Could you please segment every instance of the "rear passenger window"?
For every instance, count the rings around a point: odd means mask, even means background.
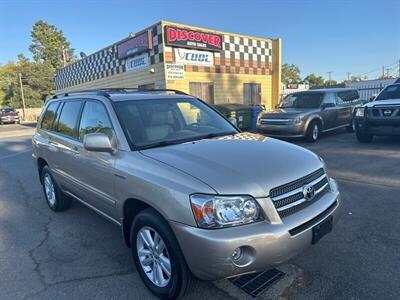
[[[89,101],[85,103],[85,105],[82,114],[79,130],[79,139],[83,140],[84,136],[89,133],[103,133],[107,135],[111,140],[112,134],[112,126],[105,107],[104,105],[98,102],[93,101]]]
[[[76,136],[75,131],[78,119],[81,106],[81,101],[69,101],[64,103],[60,116],[57,127],[56,131],[67,136],[74,137]]]
[[[57,110],[59,103],[60,102],[54,102],[50,104],[49,105],[43,117],[41,125],[41,128],[45,130],[51,130],[53,125],[54,120],[57,118]]]
[[[338,94],[338,98],[339,102],[347,102],[357,100],[359,97],[358,91],[354,90],[348,90],[350,91],[346,91],[340,92]]]

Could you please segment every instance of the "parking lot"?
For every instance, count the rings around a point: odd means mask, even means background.
[[[142,283],[134,267],[129,249],[124,246],[120,229],[76,202],[69,211],[56,214],[49,210],[43,197],[36,170],[31,159],[30,136],[6,137],[3,129],[0,134],[0,299],[152,299],[151,295]],[[388,138],[377,138],[372,144],[358,144],[353,133],[340,132],[324,136],[315,144],[292,141],[315,152],[325,159],[331,176],[337,179],[342,193],[343,215],[334,231],[304,253],[279,268],[287,275],[273,287],[260,295],[258,299],[286,298],[297,299],[400,299],[399,281],[400,251],[400,197],[400,139]],[[227,281],[213,282],[197,282],[187,299],[241,299],[246,296]],[[27,129],[16,127],[18,132]]]

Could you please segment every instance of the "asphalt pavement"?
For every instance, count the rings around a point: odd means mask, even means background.
[[[70,210],[62,213],[55,213],[49,210],[43,196],[36,170],[31,158],[31,144],[29,136],[1,138],[0,131],[0,299],[153,299],[142,283],[133,265],[130,250],[123,244],[120,229],[75,201]],[[324,137],[314,145],[293,141],[319,154],[325,159],[332,177],[337,178],[342,195],[343,215],[334,231],[302,254],[281,267],[287,274],[283,280],[256,299],[284,298],[295,299],[400,299],[400,250],[400,139],[380,138],[370,145],[358,144],[353,133],[338,132]],[[226,280],[217,282],[198,282],[186,299],[244,299],[244,295]]]

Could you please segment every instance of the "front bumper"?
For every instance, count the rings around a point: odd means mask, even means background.
[[[400,119],[387,119],[381,118],[377,119],[361,118],[355,118],[355,126],[356,130],[362,133],[366,133],[374,135],[390,136],[394,135],[396,136],[400,135]]]
[[[204,280],[214,280],[265,270],[272,266],[280,264],[297,255],[310,246],[312,241],[312,228],[330,216],[333,216],[333,224],[335,225],[340,214],[340,196],[335,181],[331,180],[332,190],[313,204],[298,212],[285,218],[279,222],[271,223],[264,221],[236,227],[212,230],[203,229],[189,226],[175,222],[171,222],[171,226],[177,238],[189,267],[195,276]],[[245,249],[243,256],[244,260],[239,264],[235,263],[232,258],[233,251],[239,247]],[[258,199],[258,201],[272,201],[268,198]],[[316,222],[309,222],[317,218]],[[293,234],[293,229],[298,230]]]
[[[19,122],[19,116],[3,116],[5,117],[1,117],[0,120],[3,123],[12,123]]]
[[[305,126],[303,123],[286,125],[281,125],[263,124],[259,121],[257,124],[257,129],[258,131],[273,137],[290,137],[294,138],[299,137],[304,137],[305,133],[305,129],[304,131]]]

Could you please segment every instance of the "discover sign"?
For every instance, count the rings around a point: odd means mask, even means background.
[[[166,26],[166,44],[169,46],[174,46],[190,48],[205,49],[207,50],[218,51],[222,50],[222,35],[202,31],[176,27],[172,26]]]

